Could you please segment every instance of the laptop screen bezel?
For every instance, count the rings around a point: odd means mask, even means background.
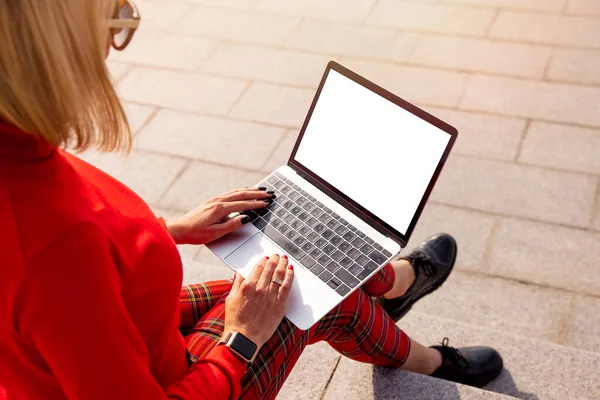
[[[340,204],[354,213],[362,220],[381,233],[390,238],[404,247],[409,240],[420,216],[458,135],[457,129],[374,83],[334,61],[330,61],[328,64],[292,152],[288,161],[288,166],[309,182],[321,190]],[[347,196],[295,159],[295,157],[331,69],[335,71],[390,101],[403,109],[435,126],[450,135],[448,143],[414,215],[406,232],[403,234],[359,204]],[[397,184],[401,184],[400,175]],[[379,192],[386,188],[377,188]]]

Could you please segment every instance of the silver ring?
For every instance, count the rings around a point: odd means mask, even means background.
[[[279,278],[273,278],[271,282],[272,282],[280,286],[282,285],[283,281]]]

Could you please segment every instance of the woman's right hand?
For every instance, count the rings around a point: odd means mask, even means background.
[[[225,323],[224,330],[241,333],[256,344],[260,348],[267,342],[274,333],[284,316],[287,299],[291,288],[294,275],[293,267],[288,265],[288,260],[286,256],[273,255],[261,259],[246,280],[240,274],[236,275],[231,291],[227,297],[225,309]],[[280,285],[272,281],[278,277],[283,283]]]

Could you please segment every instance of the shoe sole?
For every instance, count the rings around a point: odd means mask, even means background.
[[[412,307],[417,301],[433,292],[443,285],[452,271],[455,263],[458,252],[457,245],[456,241],[454,239],[454,243],[457,250],[452,261],[451,266],[445,274],[441,276],[441,279],[430,286],[425,288],[420,292],[416,294],[404,304],[407,304],[402,309],[396,310],[400,313],[392,319],[396,322],[406,315],[410,311]]]

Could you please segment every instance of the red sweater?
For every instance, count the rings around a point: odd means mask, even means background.
[[[0,386],[5,388],[9,400],[60,399],[216,399],[237,398],[240,390],[240,380],[247,367],[224,346],[218,346],[188,370],[184,340],[178,330],[179,314],[178,300],[182,281],[182,264],[175,244],[167,231],[144,202],[126,186],[76,157],[5,125],[0,125]]]

